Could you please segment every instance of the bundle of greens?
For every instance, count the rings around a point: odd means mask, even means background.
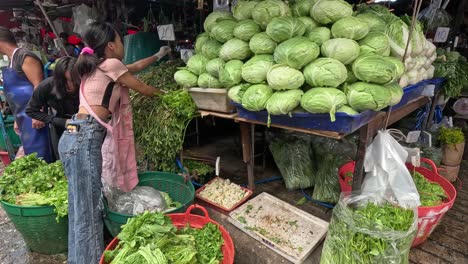
[[[421,206],[436,206],[442,204],[447,197],[447,196],[444,190],[438,183],[432,182],[426,179],[423,175],[418,172],[413,172],[413,179],[420,196]]]
[[[189,169],[190,173],[195,174],[199,176],[206,175],[210,174],[214,172],[214,168],[213,167],[202,162],[197,161],[193,160],[185,160],[184,162],[184,166]]]
[[[105,262],[109,264],[148,263],[192,264],[198,263],[209,264],[219,263],[224,258],[220,248],[223,244],[223,239],[220,230],[215,224],[209,223],[205,225],[202,229],[194,229],[189,227],[179,230],[174,226],[170,218],[160,213],[152,213],[147,212],[130,219],[123,227],[122,232],[118,235],[119,243],[114,250],[104,252]]]
[[[345,263],[350,264],[385,263],[408,263],[408,258],[410,247],[416,232],[416,218],[413,210],[405,209],[399,207],[388,203],[379,205],[369,201],[359,204],[352,204],[341,200],[338,205],[334,208],[327,237],[322,251],[321,264],[326,264]]]
[[[36,152],[13,161],[10,165],[6,167],[2,177],[0,177],[0,199],[8,203],[26,206],[31,206],[50,205],[54,206],[57,213],[57,218],[68,215],[68,185],[61,162],[59,161],[49,164],[37,157]]]
[[[438,56],[434,63],[435,70],[434,75],[436,77],[446,78],[446,82],[443,86],[441,92],[447,97],[456,97],[460,95],[462,90],[468,89],[468,63],[466,58],[461,55],[457,52],[448,52],[442,49],[437,49],[437,54]]]

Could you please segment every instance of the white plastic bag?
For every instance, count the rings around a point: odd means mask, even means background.
[[[93,22],[96,17],[94,11],[93,13],[93,9],[84,4],[75,7],[73,7],[73,17],[74,25],[73,32],[80,34],[83,34],[89,24]]]

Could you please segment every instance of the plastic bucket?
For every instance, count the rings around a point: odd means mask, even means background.
[[[176,174],[163,172],[144,172],[139,174],[139,181],[138,186],[150,186],[160,191],[166,192],[174,200],[183,204],[179,207],[169,211],[168,213],[180,213],[185,212],[188,206],[192,204],[195,196],[195,190],[193,184],[189,181],[185,182],[185,179],[181,176]],[[133,217],[133,215],[114,212],[110,210],[105,202],[105,212],[104,223],[107,228],[113,237],[116,237],[121,230],[121,226],[125,224],[129,218]]]
[[[60,218],[58,224],[56,220],[57,215],[54,210],[54,206],[18,206],[1,201],[2,206],[9,218],[16,228],[21,234],[27,246],[31,251],[44,254],[54,254],[63,253],[68,250],[68,217]]]
[[[446,179],[440,175],[433,161],[425,158],[421,158],[421,162],[427,163],[432,169],[428,169],[424,167],[414,167],[410,164],[407,164],[408,169],[412,171],[414,170],[422,174],[427,180],[440,184],[447,194],[447,201],[437,206],[422,206],[418,207],[418,229],[417,234],[413,242],[412,247],[422,244],[430,235],[437,226],[444,214],[452,207],[456,197],[457,192],[453,185]],[[355,162],[350,162],[341,167],[339,171],[339,180],[342,192],[352,191],[350,183],[352,182],[352,173],[354,172]]]
[[[194,204],[189,207],[184,213],[170,214],[168,215],[171,219],[174,225],[178,228],[184,228],[188,224],[193,228],[201,229],[205,225],[210,222],[216,224],[219,228],[222,234],[223,239],[224,243],[222,247],[222,252],[224,257],[221,263],[224,264],[233,264],[234,262],[235,253],[234,244],[230,235],[226,229],[218,223],[214,221],[210,218],[208,213],[204,207]],[[111,242],[106,248],[106,250],[113,250],[117,246],[119,242],[118,238],[114,238]],[[199,209],[203,212],[203,216],[191,214],[192,209]],[[100,260],[99,264],[107,264],[104,260],[104,254]]]

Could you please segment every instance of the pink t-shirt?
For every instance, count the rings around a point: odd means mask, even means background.
[[[118,106],[120,97],[121,89],[128,89],[115,81],[128,71],[127,67],[118,59],[107,59],[100,64],[99,63],[97,70],[85,80],[84,88],[84,97],[90,106],[103,106],[113,113]],[[82,105],[80,102],[80,108]]]

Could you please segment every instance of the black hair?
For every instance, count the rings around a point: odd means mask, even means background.
[[[76,89],[79,85],[79,79],[73,77],[73,69],[78,59],[68,56],[58,59],[53,75],[54,79],[54,83],[53,92],[59,100],[63,99],[67,93],[67,80],[65,75],[69,71],[72,77]]]
[[[10,44],[16,45],[17,44],[15,38],[13,34],[9,29],[4,27],[0,27],[0,42],[6,42]]]
[[[79,78],[81,78],[86,75],[89,75],[95,72],[99,64],[105,60],[105,49],[109,42],[115,41],[118,33],[117,32],[113,25],[107,22],[92,22],[88,27],[84,34],[82,39],[86,46],[90,48],[94,51],[94,55],[86,54],[88,53],[81,54],[78,58],[75,68]]]
[[[65,32],[61,32],[59,35],[59,37],[63,39],[66,39],[70,36]]]

